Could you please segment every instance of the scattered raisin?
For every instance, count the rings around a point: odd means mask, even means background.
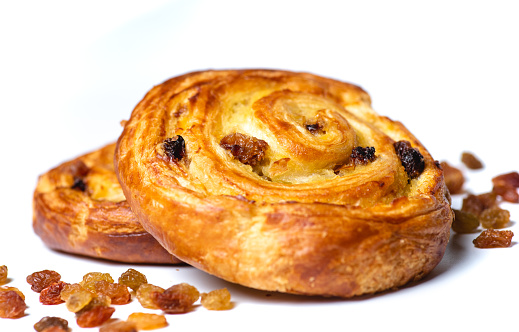
[[[111,283],[105,280],[99,280],[89,284],[90,288],[88,289],[93,291],[97,294],[107,295],[110,299],[112,304],[120,305],[129,303],[131,299],[131,295],[126,285],[115,283]]]
[[[69,331],[68,322],[68,321],[62,318],[58,317],[45,316],[41,320],[34,324],[34,329],[39,332],[48,331],[50,327],[56,327],[61,328],[61,331]]]
[[[120,276],[118,280],[119,284],[122,284],[130,288],[134,291],[138,291],[137,290],[142,284],[146,284],[147,283],[147,279],[145,275],[140,272],[130,268]]]
[[[451,166],[446,162],[444,161],[440,164],[443,171],[445,182],[450,193],[453,194],[457,194],[461,193],[465,180],[462,171],[457,168]]]
[[[82,178],[78,177],[74,177],[74,181],[72,187],[71,185],[71,189],[79,190],[80,191],[85,192],[86,188],[86,184]]]
[[[511,230],[506,230],[500,231],[502,230],[487,229],[480,234],[477,238],[473,240],[475,247],[480,248],[503,248],[510,247],[512,238],[514,234]]]
[[[466,212],[459,210],[453,209],[455,214],[455,218],[452,224],[452,229],[457,233],[463,234],[464,233],[472,233],[476,232],[480,224],[479,220],[474,214]]]
[[[12,290],[6,291],[0,291],[0,318],[19,318],[23,316],[27,307],[26,303],[22,298],[16,291]]]
[[[62,281],[61,281],[54,283],[43,289],[40,294],[39,300],[42,304],[47,305],[54,305],[63,303],[66,302],[62,300],[60,295],[61,291],[65,285],[67,285],[68,284]]]
[[[496,206],[484,210],[479,216],[481,224],[484,228],[489,228],[496,229],[505,228],[508,224],[510,220],[510,213],[509,211]]]
[[[94,282],[103,280],[111,283],[115,282],[109,273],[95,272],[90,272],[84,275],[82,281],[78,283],[86,289],[90,290]]]
[[[68,284],[64,286],[60,294],[60,296],[63,301],[67,301],[70,296],[75,293],[79,291],[87,291],[79,284],[76,283],[72,284]]]
[[[360,147],[360,146],[353,149],[350,157],[355,165],[366,165],[370,162],[372,162],[376,159],[375,152],[375,148],[373,147]]]
[[[474,170],[481,169],[484,167],[481,161],[475,156],[472,153],[468,152],[463,152],[461,157],[461,161],[467,166],[467,168]]]
[[[130,314],[127,320],[128,322],[132,322],[136,326],[138,330],[150,330],[162,328],[168,326],[168,323],[165,316],[156,314],[136,312],[131,314]]]
[[[497,176],[492,179],[493,185],[493,192],[502,197],[504,201],[515,203],[519,203],[519,194],[517,190],[519,187],[519,173],[515,172],[504,174]]]
[[[6,265],[2,265],[4,266],[0,266],[0,285],[6,283],[8,275],[8,269]]]
[[[497,195],[494,193],[483,193],[485,194],[476,195],[470,194],[466,197],[463,200],[462,206],[461,210],[465,212],[471,213],[479,217],[482,212],[487,209],[497,206]]]
[[[106,324],[104,324],[100,327],[99,332],[137,332],[138,330],[135,324],[132,322],[117,320],[116,321],[110,322]]]
[[[61,278],[61,275],[55,271],[49,270],[43,270],[41,271],[32,273],[31,275],[27,276],[26,281],[31,285],[31,289],[36,292],[41,292],[45,288],[49,287],[53,283],[59,282]]]
[[[231,152],[234,158],[247,165],[254,166],[258,164],[263,159],[268,148],[268,143],[263,140],[259,139],[239,133],[234,133],[226,136],[220,141],[220,145],[225,149]]]
[[[231,296],[229,291],[226,288],[214,290],[208,293],[201,293],[201,302],[202,306],[209,310],[227,310],[232,307],[231,302]]]
[[[25,296],[18,288],[14,287],[6,286],[2,286],[4,287],[0,287],[0,292],[13,291],[14,291],[19,294],[22,299],[25,300]]]
[[[82,289],[80,289],[75,292],[71,294],[70,294],[66,300],[66,306],[69,311],[75,313],[81,310],[87,306],[93,298],[94,296],[92,293],[86,290]]]
[[[175,285],[167,289],[163,292],[152,292],[151,296],[156,305],[164,312],[168,314],[184,313],[188,312],[192,309],[193,303],[197,301],[200,296],[199,291],[195,287],[185,283],[180,283],[182,284]]]
[[[410,142],[403,140],[394,143],[394,147],[397,154],[406,172],[411,179],[417,178],[425,169],[425,161],[423,156],[418,149],[412,147]]]
[[[163,146],[165,154],[171,159],[180,160],[184,158],[186,152],[185,149],[185,141],[182,136],[178,135],[176,137],[172,138],[167,138],[167,139],[163,141]]]
[[[144,308],[151,309],[159,309],[159,307],[155,303],[152,296],[153,293],[161,293],[165,291],[163,288],[150,284],[142,284],[138,289],[136,293],[136,296],[139,302]]]
[[[110,319],[115,310],[113,307],[105,306],[95,306],[87,310],[82,310],[77,316],[76,321],[78,326],[84,328],[91,327],[95,327],[99,326],[105,322]]]

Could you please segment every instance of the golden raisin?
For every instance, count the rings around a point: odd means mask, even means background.
[[[487,193],[485,194],[476,195],[470,194],[462,200],[463,201],[461,210],[475,215],[475,216],[479,216],[484,210],[497,206],[497,197],[495,193]]]
[[[138,291],[137,290],[142,284],[146,284],[147,283],[147,279],[145,275],[140,272],[130,268],[120,276],[118,280],[119,284],[122,284],[130,288],[134,291]]]
[[[519,173],[515,172],[504,174],[497,176],[492,179],[493,185],[493,192],[502,197],[504,201],[515,203],[519,203],[519,194],[517,190],[519,187]]]
[[[158,286],[157,286],[150,284],[142,284],[138,289],[136,293],[136,296],[139,302],[144,308],[151,309],[159,309],[159,307],[154,302],[151,294],[155,292],[156,293],[160,293],[164,292],[164,289]]]
[[[472,233],[476,232],[480,224],[479,220],[476,216],[471,213],[466,212],[459,210],[453,209],[455,214],[455,218],[452,224],[452,229],[457,233]]]
[[[82,286],[76,283],[72,284],[68,284],[64,286],[60,294],[60,296],[63,301],[67,301],[70,296],[75,293],[79,291],[86,291]]]
[[[496,206],[485,210],[481,213],[479,217],[481,222],[481,225],[485,228],[489,228],[498,229],[506,227],[510,220],[510,211],[502,209]]]
[[[113,278],[111,277],[109,273],[93,272],[91,272],[86,274],[83,276],[83,280],[78,283],[83,287],[87,289],[89,288],[90,284],[94,283],[94,282],[103,280],[112,283],[114,282]]]
[[[69,311],[75,313],[79,311],[88,305],[93,298],[95,296],[90,292],[86,290],[82,289],[68,295],[66,302],[66,306]]]
[[[45,288],[46,288],[52,284],[60,281],[61,275],[55,271],[49,270],[44,270],[42,271],[34,272],[26,278],[27,283],[31,284],[31,289],[36,292],[41,292]]]
[[[481,169],[483,168],[483,165],[481,161],[473,154],[469,152],[463,152],[461,157],[461,161],[465,164],[467,168],[474,170]]]
[[[68,325],[68,321],[62,318],[58,317],[45,316],[41,320],[34,324],[34,329],[39,332],[48,331],[52,327],[56,327],[61,329],[61,331],[68,331],[69,329]]]
[[[95,306],[87,310],[80,311],[77,315],[76,321],[78,326],[84,328],[91,327],[95,327],[99,326],[105,322],[110,319],[115,310],[113,307],[103,306]]]
[[[239,133],[234,133],[226,136],[220,141],[220,145],[226,150],[230,151],[234,158],[239,160],[241,163],[252,166],[256,165],[263,159],[268,148],[268,144],[266,141]]]
[[[513,232],[509,230],[505,230],[501,231],[502,230],[487,229],[480,234],[477,238],[473,240],[475,247],[480,248],[505,248],[511,246],[511,241],[513,237]]]
[[[128,321],[134,323],[138,330],[150,330],[162,328],[168,326],[168,323],[164,315],[160,315],[147,313],[136,312],[129,315]]]
[[[445,161],[440,163],[441,167],[443,171],[445,182],[448,189],[451,194],[461,194],[465,180],[465,179],[461,170],[450,165]]]
[[[120,305],[129,303],[131,299],[131,295],[126,285],[115,283],[111,283],[105,280],[99,280],[89,284],[91,287],[88,289],[93,291],[97,294],[102,294],[108,296],[110,299],[112,304]]]
[[[138,330],[134,323],[126,321],[117,320],[115,321],[104,324],[100,327],[99,332],[137,332]]]
[[[42,304],[47,305],[54,305],[59,304],[64,302],[61,298],[60,294],[63,287],[68,284],[62,281],[61,281],[54,283],[49,286],[41,291],[39,300]]]
[[[20,295],[20,297],[24,300],[25,300],[25,296],[18,288],[9,286],[4,286],[0,287],[0,292],[13,291],[14,291]]]
[[[231,302],[231,296],[229,291],[226,288],[214,290],[208,293],[201,293],[201,302],[202,306],[209,310],[227,310],[232,307]]]
[[[152,292],[151,296],[155,304],[163,311],[168,314],[183,313],[190,311],[192,309],[194,302],[196,302],[200,296],[199,291],[195,287],[186,283],[182,283],[173,286],[167,289],[163,292]]]
[[[17,292],[12,290],[6,291],[0,291],[0,318],[19,318],[24,316],[27,306],[25,302],[22,298]]]
[[[0,285],[6,283],[8,275],[8,270],[6,265],[2,265],[4,266],[0,266]]]

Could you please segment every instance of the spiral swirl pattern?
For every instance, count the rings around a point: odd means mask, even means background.
[[[232,282],[260,289],[294,293],[349,297],[399,286],[426,274],[441,260],[447,243],[452,216],[441,170],[418,140],[401,124],[379,115],[372,110],[369,95],[357,86],[305,73],[268,70],[196,72],[173,78],[153,88],[134,110],[119,139],[115,157],[117,173],[127,199],[146,229],[177,257],[201,269]],[[418,176],[410,176],[395,149],[395,142],[406,141],[411,149],[422,158],[423,169]],[[369,159],[361,160],[352,151],[375,151]],[[174,157],[173,147],[182,150],[181,158]]]

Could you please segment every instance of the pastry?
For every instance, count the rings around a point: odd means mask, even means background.
[[[311,74],[272,70],[222,70],[189,73],[169,80],[151,89],[133,111],[117,143],[115,159],[116,173],[129,203],[143,225],[169,252],[195,267],[231,282],[258,289],[298,294],[349,297],[392,289],[423,277],[440,262],[447,244],[453,215],[441,168],[417,139],[400,123],[379,115],[371,108],[370,96],[360,87]]]
[[[33,196],[33,229],[48,247],[70,253],[122,262],[137,263],[182,263],[170,254],[148,233],[142,227],[128,205],[115,175],[113,165],[115,142],[98,150],[64,163],[40,176]]]

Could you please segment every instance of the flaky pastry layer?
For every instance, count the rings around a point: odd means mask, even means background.
[[[258,289],[301,294],[348,297],[390,289],[421,278],[436,266],[444,254],[453,217],[441,169],[422,145],[402,124],[379,115],[372,110],[369,95],[358,86],[310,74],[271,70],[228,70],[196,72],[173,78],[153,88],[135,108],[118,141],[115,160],[116,172],[126,197],[145,228],[170,252],[189,264],[229,281]],[[394,142],[406,141],[423,156],[423,169],[419,176],[410,177],[395,149]],[[356,147],[376,152],[368,161],[353,158]]]
[[[48,247],[65,252],[115,261],[134,263],[180,263],[182,262],[170,254],[142,227],[126,201],[114,171],[113,161],[115,142],[93,152],[84,155],[62,164],[40,176],[33,197],[33,229]]]

